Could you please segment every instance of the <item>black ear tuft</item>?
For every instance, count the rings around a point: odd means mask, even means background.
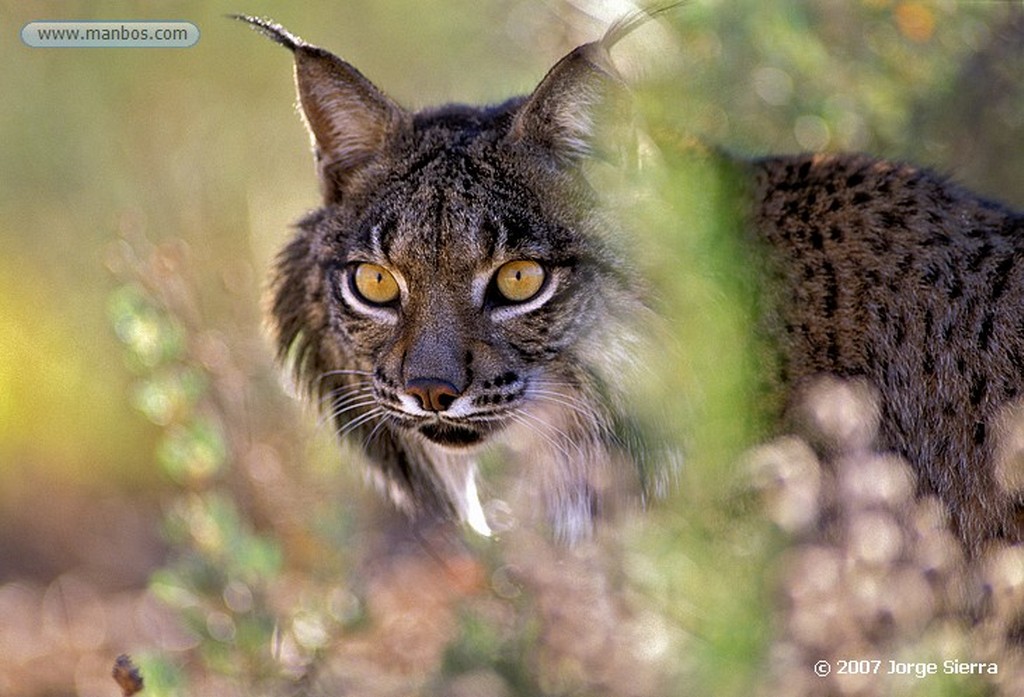
[[[249,23],[252,27],[293,52],[298,96],[313,142],[323,196],[327,204],[342,200],[346,189],[363,168],[374,160],[386,146],[409,122],[409,115],[350,64],[324,49],[308,44],[272,21],[240,15],[231,15],[236,19]]]
[[[247,23],[255,30],[294,52],[300,46],[306,45],[301,39],[287,31],[284,27],[271,20],[262,18],[239,14],[228,14],[227,18],[238,20]]]

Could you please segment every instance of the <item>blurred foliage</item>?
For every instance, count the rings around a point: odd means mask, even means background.
[[[642,174],[641,191],[618,191],[641,265],[649,277],[677,349],[656,346],[645,406],[687,449],[687,462],[674,491],[639,523],[624,524],[596,558],[567,560],[520,536],[465,548],[390,537],[394,523],[367,498],[348,450],[340,458],[327,433],[301,421],[281,397],[259,316],[262,277],[294,218],[318,204],[306,136],[294,110],[288,55],[221,15],[239,11],[272,16],[306,39],[337,51],[405,105],[492,101],[530,89],[554,60],[630,8],[624,2],[401,0],[334,3],[51,1],[0,6],[1,45],[0,121],[0,505],[47,508],[27,486],[26,471],[58,488],[100,487],[161,496],[171,556],[152,576],[151,590],[183,620],[182,634],[137,650],[150,695],[268,692],[334,664],[365,694],[750,694],[766,673],[785,532],[760,515],[740,455],[760,430],[749,393],[760,366],[750,348],[749,319],[758,301],[730,240],[733,182],[700,160],[673,156]],[[637,90],[643,119],[663,148],[667,132],[707,140],[744,153],[853,148],[930,165],[987,194],[1023,205],[1024,45],[1020,4],[898,0],[775,3],[707,0],[676,9],[620,48],[623,61],[642,66]],[[196,48],[174,51],[29,49],[11,36],[33,18],[188,18],[203,31]],[[979,682],[915,683],[907,694],[963,694]],[[607,645],[584,655],[587,637],[602,637]],[[423,562],[424,546],[441,560]]]
[[[175,553],[170,561],[151,576],[150,590],[155,597],[177,612],[191,634],[204,670],[253,683],[267,672],[259,668],[272,664],[269,655],[276,617],[265,605],[266,585],[282,571],[280,544],[257,533],[234,499],[237,493],[226,484],[225,465],[238,458],[227,441],[232,435],[221,425],[229,416],[218,401],[217,373],[202,356],[202,343],[195,327],[188,327],[185,309],[194,303],[187,277],[175,274],[174,249],[154,247],[138,242],[148,256],[139,257],[126,241],[121,244],[123,257],[114,263],[128,277],[111,293],[108,308],[111,325],[124,347],[125,363],[137,379],[130,397],[136,408],[162,430],[153,456],[179,493],[166,503],[164,534]],[[146,675],[154,673],[148,692],[157,695],[181,694],[185,681],[179,665],[168,661],[166,655],[154,654],[139,658]],[[228,358],[220,356],[220,368]]]

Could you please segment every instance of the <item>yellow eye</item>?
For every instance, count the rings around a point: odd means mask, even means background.
[[[355,267],[352,278],[355,289],[362,298],[368,302],[381,305],[393,302],[399,295],[399,287],[393,275],[384,267],[370,263],[360,263]]]
[[[544,268],[536,262],[522,260],[509,262],[499,268],[495,277],[495,282],[498,290],[505,299],[515,302],[524,302],[535,296],[544,284],[546,274]]]

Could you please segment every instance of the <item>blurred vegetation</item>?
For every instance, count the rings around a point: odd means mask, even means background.
[[[347,451],[340,457],[327,429],[283,396],[260,324],[262,277],[293,220],[319,202],[305,132],[295,113],[288,53],[222,17],[227,11],[269,15],[300,35],[340,53],[404,105],[496,101],[530,89],[557,58],[630,8],[626,2],[403,0],[319,3],[59,1],[0,6],[2,74],[0,200],[0,612],[0,693],[101,695],[114,655],[137,652],[151,695],[249,694],[301,688],[315,695],[346,685],[359,694],[587,695],[670,694],[749,695],[767,674],[787,529],[759,513],[741,454],[758,431],[749,391],[759,368],[748,348],[752,292],[727,240],[732,217],[729,181],[700,161],[676,160],[645,174],[648,197],[624,213],[676,343],[653,368],[648,403],[677,429],[688,460],[675,490],[646,516],[568,560],[524,532],[497,543],[455,541],[431,530],[410,536],[368,495]],[[984,194],[1024,206],[1024,13],[1019,3],[888,0],[780,3],[705,0],[682,6],[620,48],[623,62],[639,67],[639,104],[652,130],[702,138],[741,153],[855,149],[932,166]],[[203,37],[195,48],[176,50],[47,50],[26,48],[14,35],[31,19],[181,18],[199,25]],[[982,682],[928,680],[900,686],[908,694],[982,694]],[[142,566],[151,579],[125,614],[118,609],[127,567]],[[163,531],[138,540],[107,537],[103,526]],[[105,618],[60,619],[59,599]]]

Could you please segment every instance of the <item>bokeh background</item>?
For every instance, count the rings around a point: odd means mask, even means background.
[[[788,528],[761,511],[741,455],[754,428],[745,415],[758,364],[746,351],[748,299],[732,296],[736,259],[719,241],[718,191],[698,166],[661,172],[660,193],[677,192],[674,223],[662,213],[637,231],[636,251],[657,290],[674,340],[651,400],[690,452],[677,487],[646,516],[569,558],[527,534],[499,544],[453,539],[449,533],[407,531],[367,493],[349,452],[340,454],[317,415],[289,398],[274,370],[260,312],[266,271],[296,218],[319,203],[306,134],[296,114],[288,53],[222,16],[233,11],[267,16],[349,60],[398,101],[413,108],[448,101],[491,102],[531,89],[556,59],[634,7],[627,2],[575,0],[346,0],[338,2],[63,2],[0,5],[0,401],[0,695],[119,695],[108,674],[116,654],[132,652],[146,674],[148,695],[361,694],[563,695],[748,694],[768,682],[776,652]],[[1021,3],[887,0],[776,3],[703,0],[670,11],[620,49],[647,121],[748,154],[853,149],[927,165],[990,197],[1024,208],[1024,8]],[[37,19],[185,19],[200,27],[202,39],[190,49],[32,49],[20,43],[20,27]],[[983,694],[981,679],[898,683],[907,694]]]

